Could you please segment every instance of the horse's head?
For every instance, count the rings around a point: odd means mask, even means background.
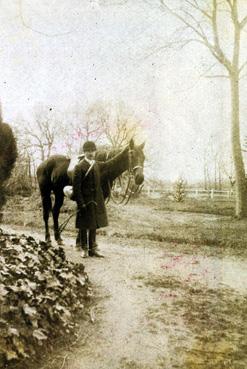
[[[143,171],[145,156],[143,152],[144,147],[145,143],[142,144],[136,147],[132,138],[129,144],[129,169],[132,173],[134,175],[135,183],[136,185],[140,185],[143,183],[144,179],[144,175]]]

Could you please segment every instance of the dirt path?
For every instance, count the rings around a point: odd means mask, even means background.
[[[246,295],[246,287],[247,270],[245,262],[232,258],[220,259],[213,257],[187,255],[167,252],[165,243],[160,247],[153,247],[151,242],[145,243],[138,241],[124,241],[108,242],[106,238],[100,238],[101,251],[106,255],[104,259],[91,258],[82,259],[79,254],[71,245],[75,241],[70,238],[65,238],[65,249],[69,258],[74,261],[83,263],[95,288],[95,293],[100,298],[91,315],[94,322],[86,325],[85,332],[76,347],[64,354],[64,360],[59,365],[51,368],[76,369],[125,369],[188,368],[183,365],[184,355],[178,356],[179,348],[186,343],[186,347],[194,344],[194,332],[186,325],[182,314],[177,314],[175,310],[179,308],[179,304],[174,304],[181,297],[176,287],[177,280],[186,288],[199,285],[210,290],[229,290],[229,297],[232,289],[240,296]],[[175,282],[169,284],[168,289],[159,285],[151,287],[149,282],[157,278],[161,281],[167,280]]]
[[[133,367],[133,362],[146,367],[154,368],[160,355],[160,351],[167,350],[167,338],[165,334],[156,334],[150,332],[146,316],[147,310],[153,306],[154,302],[154,298],[148,289],[144,288],[139,279],[145,274],[152,272],[158,267],[159,261],[155,259],[157,253],[141,248],[120,247],[116,245],[110,245],[102,244],[102,250],[106,256],[105,260],[97,259],[86,259],[84,263],[92,281],[97,287],[98,292],[106,297],[100,303],[99,309],[102,310],[101,316],[96,314],[96,319],[100,319],[100,324],[96,327],[94,337],[90,338],[85,346],[79,349],[75,356],[68,362],[68,368],[72,369],[95,368],[101,369],[112,368],[112,369]]]
[[[191,341],[193,334],[185,326],[183,319],[176,321],[177,317],[168,307],[166,312],[165,323],[161,324],[159,319],[151,319],[155,309],[159,309],[163,302],[171,306],[176,298],[176,292],[170,289],[168,291],[161,288],[150,288],[145,284],[149,279],[169,276],[179,280],[186,285],[192,286],[198,283],[211,289],[232,288],[242,294],[246,292],[247,269],[244,262],[231,259],[220,259],[209,257],[199,257],[166,252],[164,243],[164,249],[153,247],[150,243],[145,247],[138,242],[137,246],[122,240],[122,244],[109,244],[102,240],[101,247],[106,257],[105,259],[86,259],[84,263],[92,281],[97,287],[97,292],[106,297],[100,302],[95,312],[97,322],[93,334],[82,347],[78,348],[69,358],[67,362],[67,368],[72,369],[128,369],[175,368],[179,363],[175,350],[184,340]],[[77,258],[74,251],[68,250],[68,256],[73,259]]]

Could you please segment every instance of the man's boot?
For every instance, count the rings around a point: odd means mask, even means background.
[[[79,240],[79,242],[82,250],[82,256],[83,258],[87,258],[89,256],[88,251],[87,234],[87,230],[85,229],[80,229],[77,236],[76,242],[77,244]]]
[[[89,251],[87,247],[83,246],[82,249],[82,255],[80,255],[84,258],[88,258],[89,256]]]
[[[90,246],[89,251],[89,256],[94,257],[104,258],[104,257],[99,251],[98,245],[95,242],[94,244]]]

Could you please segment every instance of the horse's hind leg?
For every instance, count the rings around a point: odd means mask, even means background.
[[[58,220],[61,207],[62,207],[64,199],[64,196],[63,191],[56,191],[55,194],[55,202],[52,210],[54,225],[54,233],[55,239],[59,245],[62,245],[63,242],[61,236],[60,236]]]
[[[50,194],[41,194],[42,199],[43,213],[43,217],[45,225],[45,241],[50,244],[51,244],[51,241],[49,229],[49,215],[52,208],[52,206]]]

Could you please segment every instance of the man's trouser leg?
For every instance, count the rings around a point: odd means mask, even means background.
[[[81,229],[79,230],[80,240],[80,246],[82,249],[83,253],[83,257],[88,257],[88,249],[87,234],[87,230],[85,229]]]
[[[76,248],[81,249],[80,233],[80,230],[78,230],[76,238]]]
[[[96,239],[96,229],[90,229],[89,232],[89,256],[101,257],[105,257],[99,253],[98,244],[97,246]]]

